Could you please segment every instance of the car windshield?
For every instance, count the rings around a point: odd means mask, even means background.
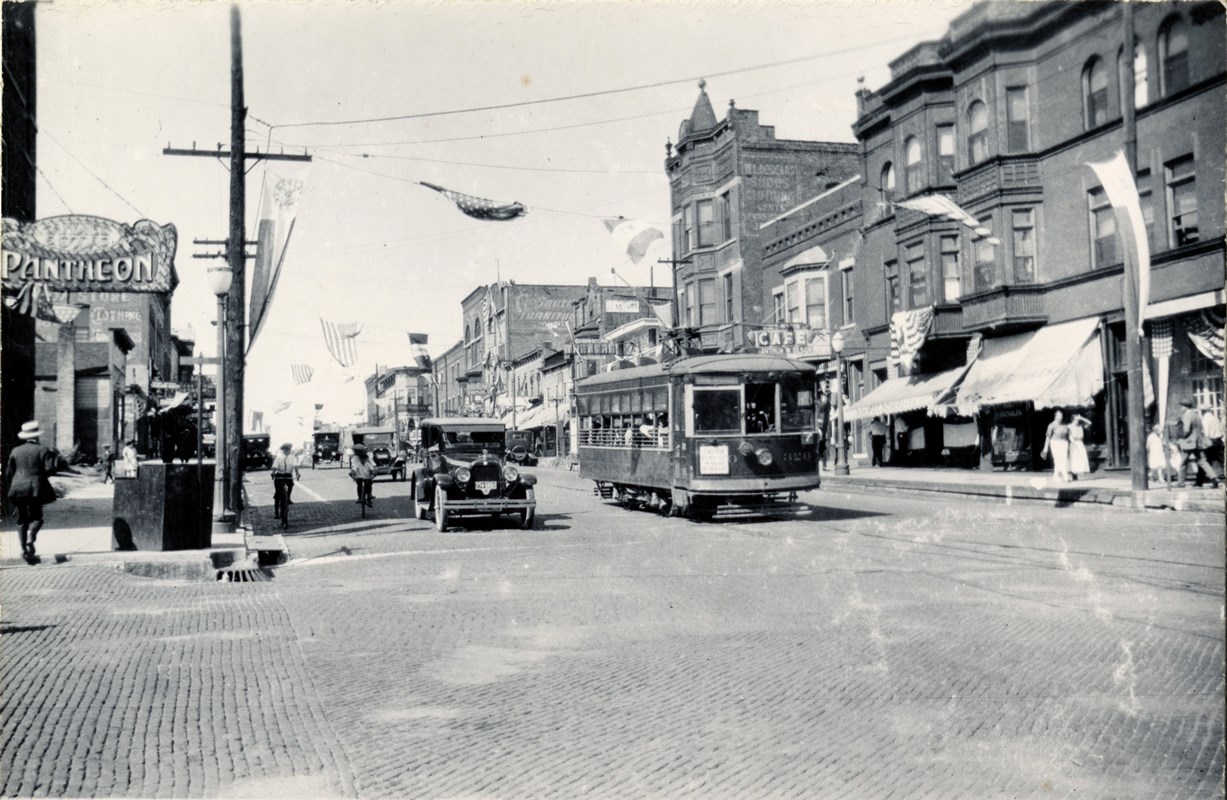
[[[390,448],[392,441],[390,435],[374,435],[368,434],[364,437],[363,442],[368,448],[383,447]]]
[[[322,445],[336,445],[339,441],[339,434],[321,435],[317,434],[315,438],[316,443]]]
[[[502,431],[445,430],[442,434],[449,449],[485,449],[501,452],[504,446],[504,435]]]

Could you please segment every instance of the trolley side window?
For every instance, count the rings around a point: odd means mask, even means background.
[[[814,431],[816,427],[815,396],[812,387],[796,384],[781,384],[780,389],[780,407],[783,432],[801,432]]]
[[[741,398],[741,387],[714,389],[695,387],[693,395],[694,434],[699,435],[724,434],[739,434],[741,430],[740,418]]]

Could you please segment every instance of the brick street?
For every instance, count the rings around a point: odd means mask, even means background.
[[[413,521],[404,483],[377,482],[375,509],[363,521],[340,470],[309,472],[294,493],[289,562],[258,583],[152,581],[100,566],[49,565],[5,569],[3,747],[0,776],[5,796],[291,796],[567,798],[1216,797],[1223,793],[1223,548],[1221,516],[1021,507],[816,492],[806,498],[824,504],[811,519],[700,524],[617,508],[598,499],[576,473],[543,469],[537,530],[477,523],[438,534],[429,521]],[[247,476],[260,528],[273,532],[267,476]]]

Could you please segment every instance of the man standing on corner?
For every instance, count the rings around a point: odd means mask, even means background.
[[[1219,476],[1207,459],[1206,450],[1209,443],[1204,434],[1201,416],[1194,402],[1190,400],[1182,400],[1181,404],[1184,408],[1181,417],[1181,433],[1180,448],[1185,458],[1185,466],[1181,468],[1179,476],[1179,486],[1184,487],[1186,478],[1185,469],[1189,462],[1196,463],[1195,485],[1201,487],[1206,479],[1210,480],[1213,488],[1218,488]]]
[[[884,466],[884,453],[887,435],[886,427],[880,416],[875,416],[872,420],[869,426],[869,432],[871,441],[872,455],[871,466],[878,467]]]
[[[7,496],[17,510],[20,540],[24,560],[31,565],[40,563],[35,551],[36,538],[43,524],[43,505],[55,501],[55,494],[48,477],[56,471],[56,456],[54,452],[40,443],[41,431],[37,420],[24,423],[18,437],[24,441],[10,452],[7,464],[7,473],[9,484]]]

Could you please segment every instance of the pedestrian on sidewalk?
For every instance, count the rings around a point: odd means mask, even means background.
[[[104,485],[108,481],[114,484],[114,465],[116,460],[116,456],[112,450],[110,445],[104,445],[104,450],[103,459],[105,470],[103,481]]]
[[[136,448],[137,443],[135,439],[129,439],[125,444],[123,451],[124,473],[125,477],[136,477],[138,466],[138,454]]]
[[[1224,430],[1218,414],[1211,406],[1203,404],[1200,409],[1202,413],[1202,433],[1209,445],[1205,451],[1206,459],[1220,474],[1223,469],[1224,437]]]
[[[1069,425],[1070,444],[1069,449],[1069,467],[1070,479],[1077,481],[1080,474],[1085,475],[1090,473],[1090,469],[1088,452],[1084,442],[1085,435],[1091,426],[1091,422],[1080,414],[1074,413]]]
[[[1160,425],[1156,423],[1148,435],[1146,443],[1147,455],[1147,463],[1150,480],[1157,482],[1166,480],[1169,470],[1168,455],[1165,451]]]
[[[884,466],[884,453],[887,435],[887,430],[880,416],[875,416],[869,426],[872,454],[871,466],[878,467]]]
[[[1064,482],[1069,480],[1069,455],[1070,429],[1064,418],[1063,410],[1057,409],[1054,413],[1053,421],[1048,425],[1045,436],[1045,443],[1041,452],[1041,458],[1047,458],[1051,452],[1053,468],[1053,480]]]
[[[24,559],[30,566],[39,563],[35,550],[37,536],[43,525],[43,505],[54,502],[56,496],[48,477],[56,471],[56,457],[54,452],[40,443],[41,433],[38,421],[31,421],[23,424],[18,437],[24,441],[10,452],[6,472],[9,482],[7,497],[18,512],[19,535]]]
[[[1181,431],[1180,448],[1186,457],[1186,465],[1190,462],[1196,463],[1195,486],[1202,487],[1206,479],[1210,480],[1212,487],[1217,489],[1219,484],[1219,475],[1206,458],[1205,451],[1210,442],[1205,436],[1202,426],[1202,418],[1193,400],[1186,399],[1181,401],[1184,411],[1181,416]],[[1185,486],[1185,469],[1181,468],[1179,486]]]

